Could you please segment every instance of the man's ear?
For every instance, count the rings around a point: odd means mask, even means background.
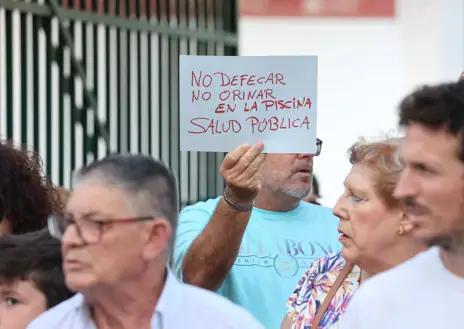
[[[160,254],[164,254],[167,248],[169,248],[169,242],[171,238],[172,232],[171,226],[167,220],[163,218],[159,218],[149,222],[146,228],[145,235],[146,244],[143,252],[145,259],[153,259],[159,257]]]
[[[464,72],[462,72],[460,77],[459,80],[460,81],[464,80]]]

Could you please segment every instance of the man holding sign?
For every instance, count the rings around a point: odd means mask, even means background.
[[[301,201],[311,190],[312,180],[313,158],[321,153],[322,141],[315,139],[315,122],[309,119],[312,131],[295,129],[263,130],[263,134],[256,134],[263,142],[255,142],[253,135],[240,134],[230,135],[235,142],[242,139],[247,141],[227,154],[221,166],[221,173],[226,182],[226,188],[222,196],[185,208],[180,214],[178,231],[173,259],[177,273],[185,282],[215,291],[248,309],[268,329],[279,328],[287,297],[293,290],[298,280],[312,261],[329,253],[339,250],[338,219],[332,214],[330,209]],[[263,83],[263,89],[267,88],[265,84],[280,81],[291,85],[291,80],[285,78],[296,74],[281,68],[279,75],[260,72],[248,76]],[[219,134],[221,143],[202,141],[197,141],[195,149],[219,151],[231,141]],[[304,68],[311,65],[313,58],[295,57],[300,65],[299,72],[313,79],[312,75],[316,75],[316,70],[307,72]],[[248,60],[236,57],[222,58],[209,57],[208,64],[219,59],[223,67],[233,67],[238,65],[227,65],[224,61],[243,61],[245,68]],[[308,98],[312,104],[303,117],[315,118],[315,90],[308,90]],[[277,58],[269,57],[260,65],[279,68],[284,62],[270,63]],[[181,72],[190,72],[194,65],[181,60]],[[226,76],[238,76],[237,83],[249,79],[231,70]],[[285,96],[281,93],[271,90],[278,105]],[[184,150],[193,150],[193,145],[181,138]],[[284,111],[274,115],[279,120],[287,115]],[[190,116],[181,111],[183,123]],[[203,61],[203,74],[209,73]],[[190,108],[185,104],[180,107],[190,112]],[[182,94],[191,82],[181,88]],[[185,124],[185,132],[192,128]],[[279,132],[293,132],[288,136]],[[216,67],[211,67],[210,72],[216,72]],[[300,136],[301,140],[296,140],[293,135]],[[277,142],[273,133],[278,134]],[[285,145],[289,151],[285,153]]]

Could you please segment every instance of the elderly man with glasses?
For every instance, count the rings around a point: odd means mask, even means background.
[[[178,205],[177,184],[171,172],[159,162],[143,155],[112,155],[93,163],[79,171],[76,178],[76,185],[67,203],[64,214],[50,217],[48,225],[52,236],[61,239],[65,280],[70,289],[79,293],[40,316],[30,325],[29,329],[56,329],[60,328],[87,329],[123,329],[144,328],[161,329],[184,328],[200,329],[209,328],[263,328],[246,310],[210,292],[180,283],[167,268],[177,224]]]
[[[262,154],[264,143],[240,146],[226,156],[221,166],[221,173],[227,184],[222,196],[187,207],[180,213],[179,226],[173,260],[175,264],[177,274],[184,282],[215,291],[247,309],[269,329],[280,328],[280,314],[285,313],[285,305],[288,295],[313,260],[340,249],[338,228],[338,221],[330,209],[302,201],[311,191],[314,156],[319,156],[323,142],[318,139],[316,143],[318,151],[314,154]]]

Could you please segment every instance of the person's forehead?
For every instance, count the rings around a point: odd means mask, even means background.
[[[125,201],[124,196],[121,190],[115,186],[100,183],[90,182],[84,182],[80,184],[77,184],[69,198],[66,207],[66,211],[71,213],[84,211],[93,212],[98,212],[102,210],[106,212],[121,212],[127,205]]]
[[[406,129],[406,134],[400,146],[400,155],[402,160],[407,163],[410,162],[423,162],[440,163],[447,160],[456,160],[458,157],[460,144],[458,138],[452,135],[443,129],[438,129],[434,130],[419,124],[413,124]]]
[[[16,289],[17,285],[17,280],[14,280],[3,278],[0,277],[0,293],[3,293]]]
[[[38,290],[35,286],[33,282],[30,280],[24,280],[19,278],[17,279],[10,279],[0,278],[0,293],[4,294],[7,293],[13,292],[22,293],[33,292],[37,290]]]
[[[350,188],[367,189],[371,188],[374,184],[374,171],[370,167],[365,164],[359,163],[361,164],[354,164],[345,179],[344,183],[345,187]]]

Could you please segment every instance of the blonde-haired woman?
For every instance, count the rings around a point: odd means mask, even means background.
[[[407,260],[426,248],[408,234],[412,228],[403,205],[393,198],[392,194],[403,168],[397,155],[400,139],[389,139],[376,142],[359,142],[350,148],[349,153],[352,168],[344,182],[345,190],[337,202],[333,212],[340,218],[339,231],[341,235],[340,240],[343,246],[342,251],[314,261],[301,279],[287,303],[288,312],[282,324],[282,329],[335,329],[339,327],[347,306],[359,284],[373,275],[393,267]]]

